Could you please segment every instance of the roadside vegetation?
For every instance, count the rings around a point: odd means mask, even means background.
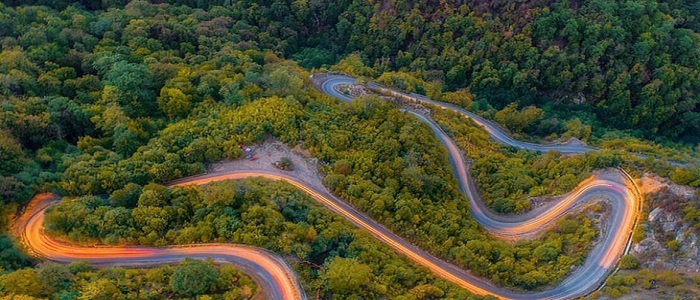
[[[700,167],[691,164],[685,168],[668,163],[669,156],[664,156],[660,159],[649,158],[641,158],[625,149],[612,149],[604,148],[598,152],[589,152],[577,155],[564,155],[554,152],[541,154],[492,143],[488,134],[466,117],[451,111],[431,108],[432,116],[440,125],[458,144],[464,150],[467,157],[472,159],[471,172],[485,202],[498,213],[516,213],[530,210],[532,198],[556,196],[568,192],[591,174],[595,170],[612,167],[622,167],[639,178],[643,172],[653,172],[663,177],[667,177],[677,184],[688,185],[695,188],[700,187]]]
[[[668,270],[652,270],[643,268],[636,270],[624,270],[610,277],[606,281],[606,287],[601,290],[591,295],[591,298],[596,299],[604,295],[611,298],[621,298],[631,294],[643,297],[650,297],[653,295],[666,299],[687,299],[694,298],[700,291],[700,275],[680,271]]]
[[[414,73],[402,71],[385,73],[373,80],[407,93],[416,93],[420,91],[432,99],[460,106],[498,124],[515,139],[540,143],[561,143],[576,139],[590,145],[605,149],[626,151],[632,154],[639,154],[654,157],[666,161],[698,163],[700,159],[698,155],[698,147],[696,143],[680,143],[662,139],[657,142],[642,139],[635,136],[633,131],[607,128],[602,124],[588,125],[580,120],[586,115],[579,112],[551,112],[551,105],[545,105],[543,109],[533,105],[520,108],[515,101],[498,110],[482,99],[478,101],[468,89],[462,89],[452,92],[442,91],[439,84],[433,81],[425,81],[417,77]],[[356,61],[350,66],[337,71],[354,74],[360,73],[355,69],[362,69],[362,63],[358,57],[351,56],[343,60]],[[337,65],[330,69],[336,70]]]
[[[6,216],[40,190],[57,192],[67,197],[47,215],[47,229],[77,242],[158,245],[204,242],[237,242],[265,247],[289,258],[309,291],[340,297],[416,299],[445,298],[465,299],[471,296],[408,262],[366,234],[310,201],[307,196],[282,183],[254,180],[213,184],[208,187],[165,189],[160,183],[204,172],[208,163],[242,157],[239,145],[258,142],[270,135],[289,145],[300,144],[323,163],[324,182],[332,192],[418,246],[498,284],[524,290],[537,290],[556,283],[584,260],[597,234],[594,223],[582,216],[569,216],[541,238],[512,245],[491,237],[470,218],[467,202],[457,189],[444,151],[425,124],[372,96],[345,104],[323,95],[311,85],[308,71],[284,57],[291,57],[305,67],[331,66],[341,53],[352,52],[366,41],[353,38],[346,49],[308,48],[333,34],[352,38],[350,13],[321,4],[291,9],[283,2],[253,6],[241,2],[229,7],[206,5],[204,9],[134,0],[124,6],[120,1],[84,2],[86,10],[57,1],[49,3],[60,10],[36,6],[13,7],[0,4],[0,182],[0,199]],[[486,147],[484,153],[476,152],[475,176],[491,204],[506,213],[527,209],[520,195],[552,195],[571,189],[594,168],[616,165],[622,158],[616,153],[566,158],[553,154],[538,156],[493,145],[479,128],[462,124],[470,137],[458,140],[463,148]],[[590,129],[582,122],[567,120],[553,133],[536,131],[542,112],[528,106],[499,109],[493,117],[516,132],[541,135],[557,134],[585,139]],[[385,55],[372,47],[364,54],[351,55],[331,69],[373,77],[391,68],[382,66]],[[456,82],[462,66],[445,78],[446,101],[457,101],[470,94],[465,82]],[[31,262],[13,247],[2,248],[2,273],[27,267]],[[697,183],[699,175],[648,160],[643,161],[690,185]],[[109,270],[87,272],[98,282],[119,287]],[[685,116],[668,136],[687,136],[693,132]],[[472,78],[480,91],[500,91],[502,87],[489,88],[487,79]],[[663,125],[675,112],[661,113],[651,127]],[[629,113],[620,116],[619,127],[635,126]],[[371,7],[352,1],[352,10],[365,15]],[[82,293],[86,287],[75,281],[65,291]],[[535,121],[519,124],[514,116],[530,115]],[[498,185],[504,177],[518,180],[508,187]],[[116,273],[137,272],[153,285],[159,281],[134,270]],[[365,57],[377,57],[377,65],[364,65]],[[413,84],[414,91],[431,95],[430,90]],[[498,160],[508,162],[509,170],[493,166]],[[9,276],[35,276],[37,269]],[[457,68],[457,61],[447,60],[445,68]],[[126,287],[118,289],[128,297],[134,291]],[[329,26],[342,14],[343,25]],[[403,73],[387,73],[382,81]],[[315,39],[324,28],[335,28]],[[320,26],[304,24],[315,18]],[[673,90],[686,91],[687,86],[674,86]],[[412,66],[412,55],[402,54]],[[44,289],[36,295],[47,296]]]
[[[211,183],[203,187],[167,188],[157,184],[117,191],[108,199],[93,196],[65,199],[47,215],[47,228],[53,235],[64,236],[76,242],[108,244],[138,244],[159,246],[177,244],[210,243],[214,242],[246,244],[265,248],[282,255],[298,273],[308,293],[353,299],[360,298],[410,298],[417,293],[439,298],[472,299],[469,294],[443,280],[434,278],[428,270],[417,267],[376,240],[366,232],[356,228],[347,221],[314,202],[303,192],[283,182],[259,179]],[[125,207],[117,203],[131,203]]]
[[[95,237],[110,244],[139,235],[138,243],[153,245],[214,239],[233,240],[230,233],[201,235],[200,230],[213,231],[211,226],[185,230],[178,241],[174,232],[169,239],[163,228],[180,226],[193,210],[177,210],[165,199],[150,198],[138,203],[146,186],[204,172],[207,163],[241,157],[239,145],[260,141],[269,135],[289,144],[300,143],[324,163],[325,184],[336,194],[422,248],[493,280],[497,284],[532,290],[558,281],[584,258],[596,234],[589,221],[574,219],[565,232],[553,232],[539,240],[524,242],[515,247],[488,236],[470,217],[466,201],[456,188],[444,151],[425,125],[388,104],[371,98],[344,104],[321,94],[308,82],[309,74],[292,62],[281,59],[275,54],[240,42],[240,31],[223,30],[232,23],[217,18],[220,11],[205,12],[135,1],[124,8],[96,14],[71,8],[63,13],[33,6],[15,10],[5,6],[6,14],[51,15],[62,32],[82,33],[81,40],[68,40],[55,45],[66,51],[55,52],[54,65],[38,64],[31,44],[21,45],[19,37],[6,39],[15,69],[38,77],[27,76],[29,85],[7,90],[5,120],[30,120],[35,123],[5,127],[24,148],[37,179],[28,182],[83,200],[67,200],[50,214],[48,227],[77,241]],[[39,88],[39,79],[46,71],[67,68],[66,79],[55,78],[56,89]],[[123,223],[112,223],[99,234],[87,225],[106,216],[122,218]],[[82,201],[90,213],[59,218],[61,210]],[[47,26],[36,16],[29,27],[18,27],[27,32]],[[148,30],[161,16],[168,34]],[[193,30],[198,32],[197,47],[183,47]],[[189,18],[201,19],[188,30],[180,21]],[[115,203],[106,203],[95,195],[109,194]],[[71,53],[79,56],[78,63],[69,59]],[[331,260],[318,260],[319,266]],[[403,294],[396,290],[389,295]]]
[[[199,140],[198,132],[211,133],[205,138],[224,140],[236,138],[231,144],[237,145],[242,141],[236,135],[262,138],[270,133],[286,142],[300,134],[305,138],[302,143],[316,157],[324,161],[325,183],[331,190],[374,218],[421,247],[489,278],[500,284],[530,289],[556,282],[569,272],[570,266],[581,262],[596,235],[589,221],[575,220],[566,232],[555,232],[538,241],[524,242],[516,248],[490,237],[470,218],[466,199],[458,192],[445,155],[438,141],[433,138],[427,126],[389,104],[372,99],[358,100],[349,104],[324,104],[325,96],[304,106],[290,98],[259,98],[254,102],[237,107],[216,107],[216,120],[209,115],[198,121],[183,120],[168,126],[159,137],[149,141],[150,147],[143,147],[128,158],[100,161],[94,158],[103,156],[82,154],[64,173],[64,180],[58,184],[66,193],[74,195],[97,194],[107,192],[122,194],[121,189],[131,183],[129,189],[138,191],[138,184],[153,181],[159,182],[201,172],[206,156],[189,163],[174,164],[192,144],[177,144],[178,140]],[[148,220],[158,218],[159,229],[174,226],[173,210],[161,209],[168,204],[162,199],[148,207],[162,207],[156,211],[140,215]],[[153,165],[154,160],[146,155],[173,152],[171,160],[161,160],[165,165]],[[75,231],[63,231],[70,237],[97,237],[79,228]],[[146,225],[145,231],[136,235],[158,237],[165,233]],[[87,205],[101,213],[87,213],[85,217],[96,217],[108,210],[95,203]],[[160,245],[175,242],[141,239],[141,243]],[[256,124],[275,124],[281,114],[289,116],[284,121],[266,128]],[[86,165],[82,162],[90,162],[89,169],[95,176],[85,176]],[[251,109],[258,111],[257,119],[249,119]],[[275,107],[276,114],[266,114],[266,107]],[[241,127],[245,123],[244,130],[238,132],[224,129]],[[109,180],[100,180],[99,174],[110,174]],[[212,143],[208,150],[213,151],[222,144]],[[307,118],[303,123],[294,120],[295,116]],[[49,225],[60,223],[58,219],[53,221],[50,213]],[[71,219],[83,224],[75,214],[71,214]],[[173,177],[151,177],[158,174],[165,174]],[[297,78],[308,78],[307,74],[300,73]],[[124,203],[139,204],[132,199]],[[70,204],[68,200],[56,208]],[[135,217],[135,210],[127,214]],[[154,168],[163,172],[153,173]],[[199,128],[190,124],[202,124]]]
[[[259,290],[252,279],[230,265],[217,265],[210,261],[187,259],[173,267],[168,265],[147,269],[129,269],[114,267],[95,270],[88,262],[76,261],[66,265],[49,262],[42,262],[34,268],[27,268],[0,275],[0,295],[6,299],[140,299],[209,297],[205,299],[252,299]]]

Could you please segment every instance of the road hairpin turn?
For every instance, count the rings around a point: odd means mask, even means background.
[[[448,150],[449,159],[461,191],[468,197],[473,218],[496,237],[513,240],[535,237],[563,216],[586,204],[603,199],[611,204],[611,224],[583,263],[563,281],[550,289],[533,293],[518,293],[495,285],[433,255],[420,249],[332,194],[326,188],[317,188],[281,171],[250,170],[213,173],[181,179],[170,183],[169,186],[201,185],[217,181],[258,177],[285,181],[308,194],[315,200],[359,227],[368,231],[379,240],[416,263],[429,269],[434,274],[476,294],[496,296],[505,299],[567,299],[585,295],[596,289],[615,267],[620,257],[626,252],[641,206],[641,196],[632,179],[618,171],[593,176],[544,210],[534,211],[512,218],[496,214],[487,208],[477,193],[463,154],[452,139],[431,119],[420,114],[413,113],[416,117],[430,126],[436,136]],[[111,247],[89,247],[57,241],[46,235],[43,228],[45,210],[60,199],[50,194],[41,194],[36,196],[14,225],[14,232],[34,255],[60,262],[84,259],[98,266],[118,265],[123,266],[150,265],[176,262],[187,257],[213,259],[234,264],[254,277],[270,299],[306,299],[305,295],[292,270],[281,258],[266,250],[248,246],[228,244],[205,244],[182,247],[166,247],[162,248],[139,246]],[[495,141],[508,145],[541,152],[554,150],[566,153],[580,153],[597,149],[583,145],[538,145],[514,140],[494,124],[460,108],[420,97],[384,90],[400,97],[411,97],[412,101],[423,102],[459,112],[483,126]],[[325,75],[318,88],[329,95],[344,101],[352,101],[352,98],[340,92],[338,86],[356,83],[353,78],[344,75]]]

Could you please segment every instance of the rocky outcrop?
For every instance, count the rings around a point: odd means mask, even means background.
[[[642,241],[633,245],[632,254],[640,258],[643,267],[654,269],[666,269],[695,272],[700,272],[700,246],[698,242],[698,232],[689,224],[683,221],[683,204],[689,201],[694,201],[694,189],[674,184],[667,180],[651,174],[646,174],[642,179],[642,187],[645,193],[649,195],[647,203],[649,213],[644,223],[645,237]]]

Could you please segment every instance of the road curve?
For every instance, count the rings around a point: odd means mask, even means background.
[[[568,279],[558,288],[538,293],[517,293],[493,286],[492,284],[434,256],[416,247],[330,193],[325,189],[317,189],[308,184],[281,171],[233,171],[231,172],[213,173],[181,179],[173,182],[171,186],[201,185],[216,181],[233,180],[254,177],[261,177],[274,180],[283,180],[309,194],[313,199],[339,214],[357,226],[366,230],[381,241],[415,262],[429,269],[436,275],[454,283],[476,294],[485,295],[489,294],[505,299],[551,299],[570,298],[582,295],[590,290],[591,282],[608,272],[598,272],[613,268],[618,256],[601,251],[601,259],[588,259],[597,263],[588,268],[580,268],[573,277]],[[86,247],[56,242],[43,233],[42,224],[45,208],[55,201],[43,201],[44,205],[37,205],[30,207],[18,223],[19,234],[30,250],[49,259],[63,262],[78,259],[85,259],[99,265],[132,265],[162,263],[177,261],[187,257],[212,257],[216,259],[236,262],[243,260],[247,271],[253,270],[253,274],[276,273],[277,277],[271,275],[257,276],[264,283],[262,287],[272,289],[274,299],[297,299],[293,297],[285,298],[285,296],[301,290],[289,279],[294,277],[290,272],[281,272],[283,263],[271,256],[266,256],[261,259],[266,262],[261,264],[260,258],[249,258],[248,255],[264,252],[252,247],[229,245],[200,245],[184,248],[124,247]],[[585,183],[572,193],[570,205],[586,200],[599,188],[608,184],[619,186],[623,184],[598,179],[601,183]],[[559,213],[541,216],[549,222],[558,219]],[[532,225],[525,224],[510,224],[510,230],[519,231],[518,227],[527,227]],[[251,269],[250,265],[251,261],[255,262]]]
[[[211,244],[164,248],[140,246],[109,247],[105,246],[92,247],[72,244],[55,240],[45,234],[43,224],[46,209],[59,201],[58,196],[46,193],[35,196],[23,213],[14,223],[13,232],[33,255],[58,262],[67,263],[74,260],[86,260],[96,266],[144,266],[175,263],[187,258],[211,258],[220,263],[231,263],[255,279],[266,299],[284,300],[289,299],[307,299],[302,289],[299,285],[292,270],[281,258],[266,250],[249,246],[230,244]]]
[[[518,293],[494,286],[488,282],[435,257],[397,236],[380,224],[361,213],[345,202],[329,193],[326,189],[318,189],[281,171],[236,171],[224,173],[215,173],[186,178],[172,182],[170,186],[201,185],[216,181],[257,177],[262,177],[274,180],[283,180],[306,192],[315,200],[321,203],[359,227],[367,230],[378,239],[415,262],[430,269],[435,275],[448,280],[476,294],[484,295],[489,294],[505,299],[553,299],[572,298],[584,295],[596,288],[613,268],[625,249],[636,218],[640,202],[638,192],[633,182],[618,174],[592,177],[545,211],[536,213],[523,220],[512,220],[494,214],[484,207],[470,180],[464,158],[454,142],[433,122],[427,118],[417,115],[422,120],[428,123],[447,148],[450,160],[463,192],[468,196],[475,219],[495,235],[507,238],[519,239],[540,232],[567,212],[588,201],[605,198],[612,204],[611,218],[612,222],[601,241],[588,256],[583,265],[556,287],[549,290],[535,293]],[[97,265],[149,265],[179,261],[185,257],[211,257],[216,260],[234,263],[256,278],[271,299],[297,299],[306,298],[293,273],[281,259],[263,250],[251,247],[226,244],[211,244],[182,247],[159,248],[138,246],[116,247],[85,247],[56,241],[45,235],[42,225],[45,209],[59,199],[50,195],[43,194],[36,196],[26,211],[15,223],[15,232],[33,253],[52,260],[65,262],[77,259],[85,259]],[[333,91],[344,79],[338,79],[326,87]]]
[[[510,136],[497,124],[482,117],[453,104],[435,101],[424,96],[416,94],[408,94],[399,92],[380,85],[375,83],[370,83],[366,85],[373,89],[399,97],[413,101],[434,105],[444,109],[448,109],[461,114],[469,118],[479,125],[496,141],[501,144],[539,152],[558,151],[562,153],[571,154],[583,153],[590,151],[597,151],[600,149],[581,144],[537,144],[520,141],[514,139]],[[354,84],[356,80],[350,76],[338,75],[320,74],[325,77],[319,87],[323,92],[333,97],[346,102],[352,101],[352,98],[336,89],[340,85]],[[320,76],[317,73],[313,76]]]
[[[585,295],[598,287],[615,267],[620,257],[626,252],[641,206],[641,197],[635,183],[622,174],[609,173],[590,177],[579,185],[575,190],[563,196],[545,209],[535,210],[517,216],[496,214],[486,206],[478,194],[475,185],[468,172],[468,166],[462,153],[455,143],[434,121],[420,114],[408,111],[427,124],[448,150],[448,157],[461,190],[469,200],[472,217],[486,229],[497,237],[509,240],[517,240],[536,236],[551,226],[565,214],[591,201],[606,200],[611,204],[611,223],[600,241],[589,254],[582,265],[557,286],[549,290],[530,294],[520,294],[486,285],[479,279],[480,289],[471,290],[479,295],[482,290],[501,298],[532,299],[553,299],[572,298]],[[451,109],[470,118],[483,127],[496,141],[506,145],[542,152],[555,150],[564,153],[580,153],[598,150],[585,145],[570,145],[564,144],[538,145],[515,140],[502,131],[500,127],[480,117],[455,106],[438,102],[425,98],[396,92],[376,84],[373,88],[401,97],[438,106],[444,109]],[[338,84],[355,84],[355,79],[347,76],[323,74],[324,78],[319,87],[324,93],[347,102],[352,99],[338,90]]]

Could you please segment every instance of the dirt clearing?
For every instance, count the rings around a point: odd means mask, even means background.
[[[244,157],[249,155],[258,159],[243,158],[230,161],[225,161],[213,164],[209,168],[208,172],[219,172],[239,170],[264,170],[279,171],[273,164],[278,161],[283,157],[288,157],[292,162],[294,167],[294,171],[285,171],[297,178],[319,189],[325,189],[322,184],[323,177],[318,169],[319,165],[317,159],[311,157],[308,151],[303,149],[298,145],[291,149],[283,143],[273,138],[268,138],[261,144],[243,145],[245,153]],[[247,147],[251,151],[245,151]]]

